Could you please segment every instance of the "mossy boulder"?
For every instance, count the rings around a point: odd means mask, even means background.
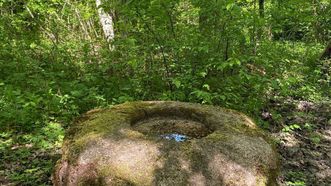
[[[277,154],[268,136],[258,129],[251,119],[239,112],[222,108],[189,103],[175,102],[133,102],[114,106],[113,108],[88,112],[69,129],[63,147],[62,159],[57,164],[53,178],[54,185],[59,186],[66,185],[70,186],[83,185],[218,185],[251,186],[276,185],[276,179],[278,168]]]

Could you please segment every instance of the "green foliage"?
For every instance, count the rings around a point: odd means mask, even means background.
[[[286,126],[281,130],[284,132],[292,132],[296,130],[301,130],[301,129],[300,125],[296,124],[291,124],[293,125]]]
[[[294,172],[295,171],[290,171],[288,174],[288,180],[291,180],[286,182],[286,185],[291,186],[306,186],[306,181],[303,173],[298,171]]]
[[[39,131],[37,132],[26,134],[19,134],[12,132],[4,132],[0,134],[0,154],[2,158],[0,160],[0,166],[1,170],[9,170],[2,175],[7,177],[15,183],[22,185],[49,185],[50,181],[49,176],[58,157],[53,153],[48,153],[57,150],[61,147],[64,134],[63,129],[59,123],[50,122]]]
[[[67,128],[75,117],[93,108],[102,107],[134,100],[175,100],[218,105],[243,111],[256,119],[263,127],[268,128],[269,124],[260,118],[261,110],[267,108],[270,100],[284,99],[290,97],[298,100],[319,101],[331,96],[330,81],[331,74],[330,60],[318,61],[319,55],[330,38],[331,5],[329,1],[321,0],[318,5],[302,0],[280,1],[265,1],[264,17],[259,15],[257,4],[253,0],[224,1],[179,0],[104,1],[103,8],[114,16],[115,40],[110,43],[115,50],[110,50],[109,43],[105,42],[94,1],[57,0],[47,1],[22,0],[16,1],[0,0],[0,132],[0,157],[2,162],[18,162],[17,166],[1,167],[6,177],[17,184],[35,185],[49,183],[48,177],[55,162],[52,158],[37,155],[60,146],[63,130]],[[304,126],[294,125],[285,126],[284,132],[292,132],[298,130],[314,130],[313,124]],[[273,117],[280,122],[280,113],[272,113]],[[318,144],[318,137],[311,136],[312,143]]]
[[[311,133],[313,134],[310,134],[309,138],[313,144],[319,144],[321,140],[321,136],[320,135],[316,133]]]

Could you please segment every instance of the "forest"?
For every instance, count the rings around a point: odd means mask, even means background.
[[[275,138],[282,164],[278,180],[280,185],[294,186],[317,185],[331,185],[331,1],[325,0],[119,0],[0,0],[0,185],[52,185],[51,176],[55,163],[61,156],[61,148],[66,129],[82,114],[92,109],[101,108],[108,108],[121,103],[143,100],[169,100],[204,104],[224,107],[240,111],[253,118],[260,128]]]

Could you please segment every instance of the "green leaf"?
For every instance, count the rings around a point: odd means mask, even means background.
[[[207,73],[208,72],[200,72],[200,76],[202,77],[206,77]]]
[[[30,46],[31,49],[35,49],[37,46],[37,44],[35,43],[31,43]]]
[[[208,84],[204,84],[203,87],[203,88],[207,88],[205,89],[210,90],[210,86]]]
[[[181,81],[177,79],[175,79],[174,78],[173,83],[176,87],[176,88],[180,88],[181,84]]]
[[[230,10],[237,4],[233,3],[230,3],[226,5],[226,10]]]

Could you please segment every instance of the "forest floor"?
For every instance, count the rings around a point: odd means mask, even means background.
[[[331,101],[315,103],[290,99],[275,101],[270,105],[269,109],[273,109],[277,115],[272,117],[269,121],[270,125],[270,131],[277,142],[281,160],[281,172],[278,180],[280,185],[293,186],[331,186],[331,106]],[[34,146],[36,142],[21,139],[23,135],[17,134],[11,135],[4,135],[0,136],[3,144],[0,153],[0,182],[0,186],[25,185],[51,185],[51,176],[52,168],[57,160],[60,156],[59,146],[46,150]]]
[[[273,106],[278,112],[282,116],[281,121],[284,125],[280,128],[276,128],[272,129],[273,136],[277,139],[278,145],[278,150],[281,156],[281,174],[279,178],[280,185],[299,186],[330,186],[331,184],[331,102],[329,101],[314,103],[303,101],[296,101],[292,99],[288,99],[281,103],[274,103]]]

